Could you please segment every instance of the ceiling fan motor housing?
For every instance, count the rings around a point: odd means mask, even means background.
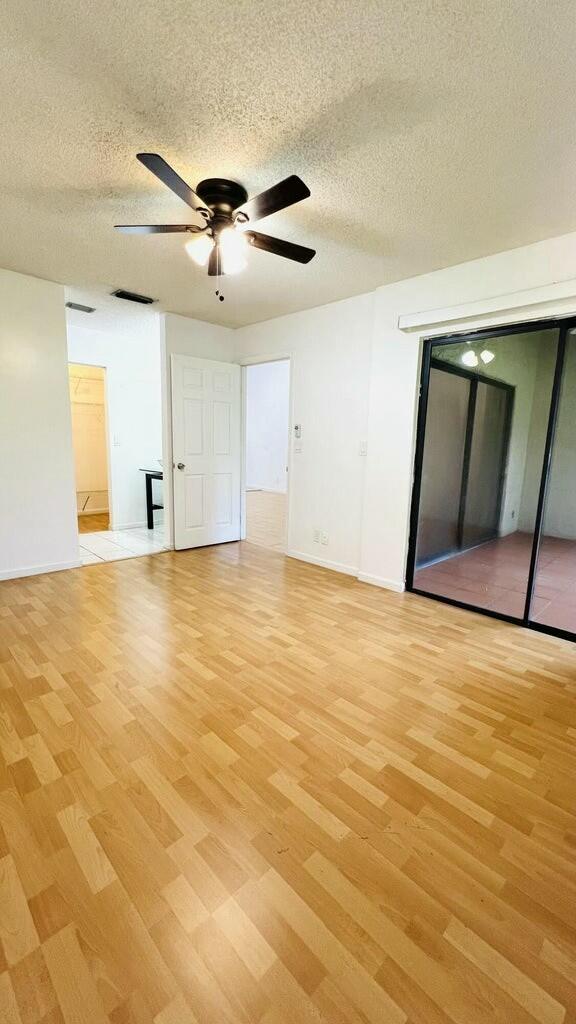
[[[245,203],[248,198],[247,192],[243,186],[237,182],[221,178],[212,178],[201,181],[198,185],[196,191],[199,196],[214,213],[224,215],[231,219],[234,210]]]

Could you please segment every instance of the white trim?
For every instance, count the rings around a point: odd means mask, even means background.
[[[238,358],[237,362],[242,366],[246,366],[257,365],[270,362],[289,361],[293,358],[293,353],[287,353],[283,355],[281,354],[265,354],[250,356],[243,356]]]
[[[37,566],[24,567],[5,571],[0,571],[0,580],[7,580],[37,575],[81,567],[82,563],[79,559],[73,561],[56,563]]]
[[[403,593],[405,590],[405,585],[403,582],[384,578],[367,574],[360,573],[357,578],[361,582],[399,593]]]
[[[570,278],[561,282],[555,282],[546,286],[534,287],[511,293],[493,296],[467,303],[408,314],[398,316],[398,328],[406,333],[464,321],[490,317],[494,315],[502,316],[512,312],[523,321],[544,319],[554,313],[545,307],[568,301],[576,304],[576,278]],[[522,315],[522,310],[529,310],[528,315]],[[568,310],[560,315],[570,315]]]
[[[316,556],[290,549],[286,551],[286,556],[321,567],[329,570],[356,577],[358,571],[357,567],[322,559]]]

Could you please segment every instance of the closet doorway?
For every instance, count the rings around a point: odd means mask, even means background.
[[[79,535],[109,530],[109,482],[105,368],[98,366],[69,363],[69,381],[75,472],[78,527]]]
[[[425,340],[424,348],[407,577],[408,590],[556,634],[576,639],[576,335],[573,320],[554,320]]]

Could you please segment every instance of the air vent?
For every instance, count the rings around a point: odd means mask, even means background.
[[[111,293],[111,294],[116,297],[129,301],[141,304],[151,304],[156,301],[152,298],[142,295],[121,289],[118,289]]]
[[[73,302],[66,302],[65,304],[66,308],[86,313],[92,313],[95,311],[95,307],[92,307],[77,303]]]

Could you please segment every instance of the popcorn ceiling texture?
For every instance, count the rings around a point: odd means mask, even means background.
[[[120,287],[153,295],[163,309],[235,327],[367,291],[379,285],[576,229],[574,124],[576,111],[576,23],[573,0],[485,0],[481,2],[437,0],[364,0],[360,3],[299,0],[204,0],[4,0],[1,6],[0,123],[0,266],[98,292]],[[225,282],[226,303],[216,301],[213,282],[185,256],[182,236],[123,237],[113,232],[113,223],[181,222],[187,209],[135,160],[137,150],[159,151],[194,186],[201,178],[214,175],[238,178],[252,195],[290,173],[298,173],[311,188],[312,198],[261,223],[261,230],[318,248],[317,258],[306,268],[255,250],[249,253],[249,270]]]

